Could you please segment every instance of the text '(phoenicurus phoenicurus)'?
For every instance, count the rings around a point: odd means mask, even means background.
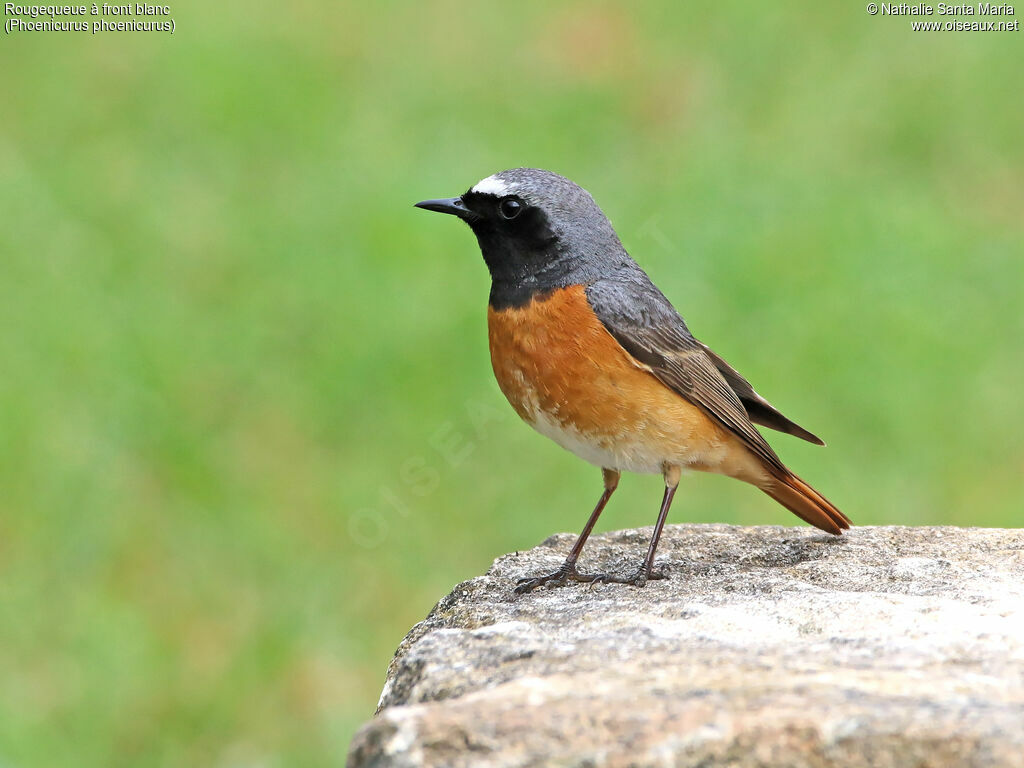
[[[691,334],[681,316],[624,248],[607,218],[587,191],[562,176],[545,170],[518,168],[488,176],[459,197],[419,202],[417,207],[458,216],[473,229],[492,279],[488,311],[489,345],[494,374],[503,393],[524,422],[576,455],[602,469],[605,490],[562,566],[552,573],[521,580],[515,591],[523,593],[540,586],[560,586],[572,581],[641,584],[666,575],[653,567],[656,549],[683,468],[721,474],[755,485],[806,522],[836,536],[851,525],[849,519],[829,501],[789,470],[753,424],[759,424],[823,446],[820,439],[781,414],[726,362]],[[666,489],[645,559],[635,573],[624,575],[582,573],[575,567],[583,546],[624,472],[663,474]]]

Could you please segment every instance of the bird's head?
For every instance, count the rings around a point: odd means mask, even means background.
[[[495,287],[545,289],[566,283],[569,276],[578,281],[586,274],[599,276],[603,267],[626,255],[611,225],[588,192],[567,178],[546,170],[518,168],[496,173],[481,180],[460,197],[421,201],[416,207],[454,215],[466,221],[476,235]]]

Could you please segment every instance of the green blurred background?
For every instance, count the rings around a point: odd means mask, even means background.
[[[581,526],[600,490],[599,472],[521,426],[491,379],[484,322],[488,280],[472,234],[458,222],[411,208],[417,199],[458,194],[484,175],[521,164],[554,169],[592,191],[632,252],[705,339],[785,412],[829,440],[827,450],[772,436],[781,456],[862,524],[1020,525],[1024,490],[1022,303],[1024,299],[1024,33],[911,33],[909,18],[869,17],[861,3],[645,3],[299,3],[174,2],[175,34],[16,33],[0,41],[0,750],[1,766],[323,766],[341,763],[354,728],[372,713],[394,646],[453,584],[483,572],[494,557]],[[691,477],[674,507],[673,521],[794,524],[794,517],[751,488],[709,476]],[[651,525],[660,499],[660,478],[628,476],[600,528]]]

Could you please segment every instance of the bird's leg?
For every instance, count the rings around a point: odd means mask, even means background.
[[[604,576],[598,580],[607,582],[632,584],[636,586],[644,586],[647,581],[668,578],[666,573],[654,569],[654,558],[667,515],[680,479],[681,471],[680,466],[666,464],[663,469],[665,484],[665,490],[659,514],[645,559],[637,571],[627,577]]]
[[[600,515],[618,484],[620,476],[618,471],[606,468],[602,470],[605,489],[597,504],[563,564],[554,572],[534,578],[526,578],[519,580],[514,592],[521,594],[527,593],[540,586],[563,586],[570,581],[588,582],[602,579],[602,577],[578,573],[576,563],[583,549],[585,543],[592,531]]]

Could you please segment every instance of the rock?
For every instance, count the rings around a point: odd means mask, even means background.
[[[512,592],[516,579],[557,568],[575,537],[555,535],[533,550],[500,557],[487,574],[459,585],[403,640],[390,667],[377,715],[356,734],[349,755],[349,766],[894,766],[1024,766],[1024,530],[857,527],[838,539],[806,528],[683,525],[667,527],[658,553],[671,578],[639,588],[616,584],[571,585],[518,596]],[[585,550],[581,569],[631,571],[645,550],[650,528],[595,536]]]

